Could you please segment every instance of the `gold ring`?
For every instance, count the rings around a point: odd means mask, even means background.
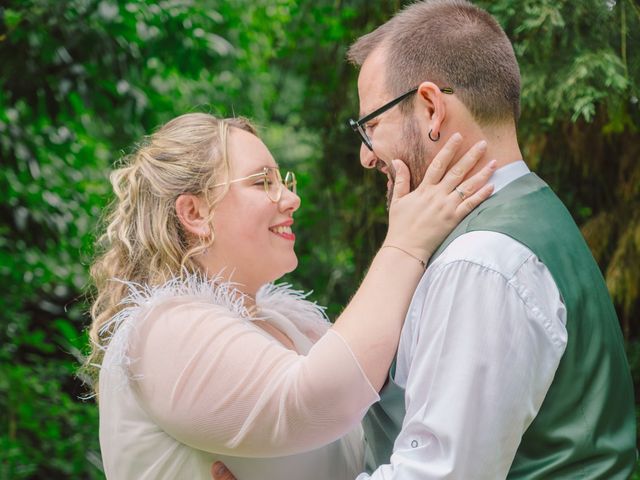
[[[456,193],[460,196],[463,201],[467,195],[457,187],[454,188],[454,189]]]

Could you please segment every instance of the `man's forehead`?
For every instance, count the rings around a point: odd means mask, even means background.
[[[384,51],[380,46],[370,53],[363,63],[358,78],[359,109],[360,107],[359,117],[361,118],[379,107],[381,101],[386,97],[385,78],[386,76]]]

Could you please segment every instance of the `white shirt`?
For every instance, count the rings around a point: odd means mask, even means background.
[[[496,232],[477,231],[460,235],[429,267],[418,286],[412,300],[399,342],[395,382],[405,389],[406,414],[389,464],[380,466],[371,476],[362,473],[356,480],[498,479],[506,477],[524,432],[536,416],[553,379],[567,342],[566,311],[558,289],[549,271],[527,247],[507,236]],[[498,170],[490,181],[497,191],[512,181],[529,172],[524,162],[519,161]]]

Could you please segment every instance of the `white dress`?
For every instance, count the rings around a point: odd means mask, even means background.
[[[106,347],[99,383],[100,441],[104,467],[108,479],[210,479],[211,465],[217,460],[222,460],[240,480],[288,479],[311,480],[353,480],[363,469],[363,436],[359,423],[368,407],[379,398],[344,340],[330,328],[320,308],[286,286],[265,286],[256,298],[258,317],[278,328],[292,340],[298,353],[291,351],[254,324],[229,284],[213,285],[194,277],[183,281],[175,280],[162,287],[151,289],[134,286],[127,302],[133,306],[120,312],[104,329],[118,328]]]

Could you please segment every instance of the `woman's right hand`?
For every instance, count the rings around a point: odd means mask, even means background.
[[[486,142],[480,141],[458,158],[457,153],[462,142],[462,136],[455,132],[449,139],[430,164],[422,181],[414,191],[409,193],[410,175],[408,168],[402,161],[396,159],[392,162],[396,172],[393,194],[389,209],[389,228],[383,246],[392,246],[403,250],[426,263],[430,257],[446,237],[470,212],[491,195],[494,186],[486,184],[496,168],[496,161],[492,161],[468,179],[464,179],[486,152]]]

